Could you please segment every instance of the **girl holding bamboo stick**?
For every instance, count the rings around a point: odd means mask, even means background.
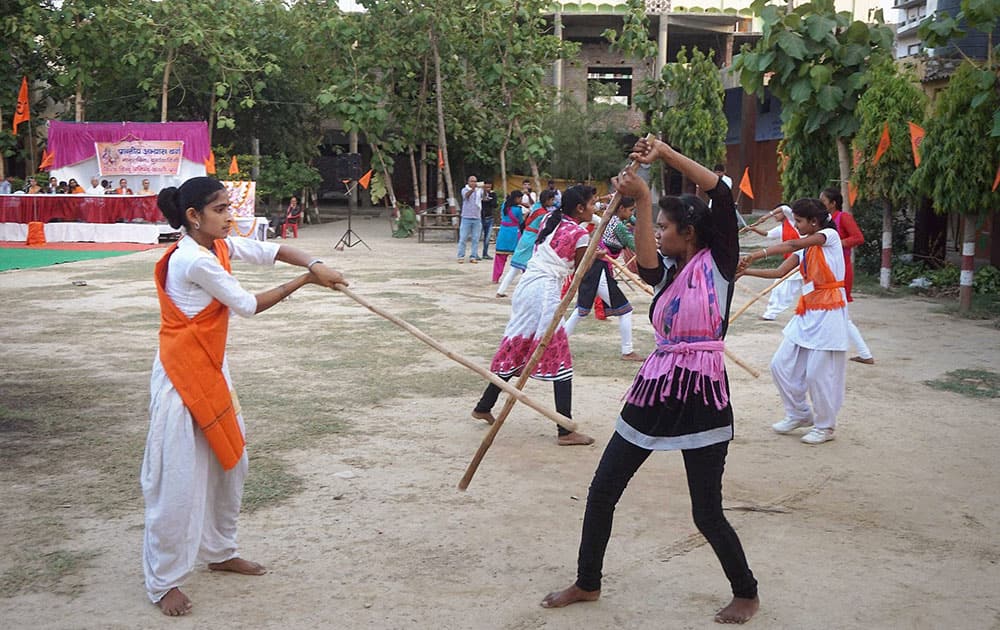
[[[229,236],[232,223],[228,193],[220,182],[210,177],[197,177],[159,192],[158,206],[173,228],[185,227],[185,236],[167,250],[154,269],[161,313],[160,342],[151,375],[150,422],[140,476],[145,505],[145,525],[142,557],[147,595],[168,616],[186,615],[193,605],[180,588],[198,561],[207,561],[209,570],[254,575],[266,573],[261,565],[238,557],[237,522],[248,464],[241,410],[231,382],[225,353],[230,312],[248,317],[269,309],[308,283],[330,288],[348,284],[341,273],[325,266],[322,261],[294,247]],[[246,291],[231,274],[230,259],[272,266],[276,260],[305,268],[303,274],[272,289],[253,294]]]
[[[520,190],[515,190],[508,195],[500,210],[501,221],[496,240],[494,262],[491,281],[495,284],[499,282],[509,257],[513,253],[518,241],[520,224],[524,217],[521,202],[523,194]]]
[[[532,256],[544,220],[555,208],[556,191],[546,190],[541,193],[539,201],[532,208],[532,212],[524,219],[524,228],[518,240],[507,271],[503,276],[497,291],[497,298],[505,297],[508,289],[517,274],[525,271]]]
[[[613,435],[603,454],[590,487],[579,550],[576,581],[566,589],[548,594],[541,603],[545,607],[553,608],[600,598],[603,561],[612,526],[614,509],[634,473],[654,450],[682,450],[695,524],[713,548],[730,583],[733,598],[714,618],[721,623],[744,623],[758,610],[757,586],[736,533],[728,523],[722,511],[722,476],[729,442],[733,437],[733,415],[724,363],[724,342],[739,254],[737,225],[732,193],[713,172],[660,141],[639,140],[630,158],[647,165],[659,158],[707,192],[713,207],[693,195],[660,198],[655,228],[650,190],[644,181],[628,169],[614,182],[619,193],[636,198],[637,216],[635,239],[640,277],[656,289],[650,313],[657,347],[643,363],[627,395]]]
[[[795,226],[802,238],[789,240],[753,252],[740,260],[740,274],[765,278],[779,278],[798,265],[803,279],[802,292],[794,315],[784,329],[784,338],[771,362],[771,371],[785,408],[785,418],[771,426],[775,432],[786,434],[800,428],[811,429],[800,439],[805,444],[818,445],[833,439],[837,415],[844,400],[848,330],[847,301],[844,282],[846,265],[840,236],[826,209],[818,199],[799,199],[792,204]],[[793,254],[776,269],[749,269],[752,262],[787,253]],[[812,403],[807,402],[807,392]]]
[[[595,206],[595,189],[585,186],[573,186],[563,194],[562,208],[550,209],[537,236],[537,242],[524,274],[514,291],[510,318],[499,347],[492,361],[490,370],[505,380],[520,374],[549,326],[561,300],[560,291],[564,281],[581,260],[589,242],[589,234],[583,225],[591,220]],[[572,386],[572,359],[566,332],[561,326],[553,336],[532,373],[532,378],[552,381],[557,412],[571,418]],[[487,387],[471,415],[492,424],[495,420],[491,412],[498,399],[500,388],[491,383]],[[558,426],[558,445],[588,445],[595,441],[590,436]],[[552,200],[551,191],[544,191],[541,197]]]

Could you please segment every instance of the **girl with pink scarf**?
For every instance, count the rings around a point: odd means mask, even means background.
[[[611,531],[614,509],[634,473],[654,450],[682,450],[695,524],[713,548],[730,583],[733,599],[714,616],[719,623],[744,623],[758,610],[757,585],[737,536],[723,514],[721,488],[728,443],[733,437],[733,417],[724,362],[724,341],[739,255],[738,231],[731,191],[714,172],[682,155],[664,142],[639,140],[630,157],[646,165],[659,158],[707,192],[712,207],[694,195],[661,198],[655,225],[650,192],[642,178],[627,170],[614,182],[618,193],[636,198],[637,216],[635,239],[640,276],[656,290],[650,315],[657,347],[645,360],[627,394],[612,437],[605,450],[590,487],[579,550],[577,579],[569,588],[546,595],[541,606],[553,608],[599,599],[604,555]]]

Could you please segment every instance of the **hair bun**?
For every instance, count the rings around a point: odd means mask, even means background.
[[[179,190],[175,187],[168,187],[163,189],[158,193],[157,200],[157,205],[172,228],[179,229],[183,223],[183,213],[180,207],[179,200]]]

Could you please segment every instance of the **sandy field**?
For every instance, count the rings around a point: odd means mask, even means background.
[[[0,274],[0,624],[1,628],[370,628],[497,629],[712,628],[714,611],[729,601],[728,585],[713,553],[692,524],[681,455],[655,453],[633,480],[618,508],[600,601],[558,610],[541,609],[541,597],[572,582],[587,488],[637,364],[619,361],[617,322],[585,320],[574,335],[574,419],[598,441],[591,447],[556,447],[553,423],[517,405],[466,493],[456,486],[487,428],[468,416],[486,382],[343,295],[308,287],[259,317],[232,320],[228,357],[247,420],[251,467],[240,525],[242,554],[269,567],[263,578],[214,574],[199,566],[184,587],[195,607],[187,618],[166,618],[145,598],[140,557],[144,509],[138,479],[147,422],[149,371],[157,343],[158,309],[151,273],[162,249],[124,256]],[[729,365],[737,435],[730,448],[724,491],[727,515],[738,532],[760,585],[761,608],[751,627],[797,629],[1000,629],[1000,437],[997,400],[932,389],[926,383],[959,368],[1000,372],[1000,332],[992,324],[955,318],[928,299],[860,296],[850,310],[877,358],[874,366],[848,363],[847,397],[834,442],[813,448],[769,428],[783,413],[767,367],[789,313],[770,323],[757,319],[765,304],[757,303],[729,330],[728,348],[763,372],[758,380]],[[489,263],[456,265],[454,243],[391,239],[387,220],[368,218],[353,222],[366,244],[334,252],[347,222],[303,227],[294,243],[346,272],[358,294],[417,326],[453,350],[487,367],[509,313],[509,299],[495,299]],[[291,267],[262,268],[236,264],[235,275],[251,290],[268,289],[296,274]],[[646,294],[625,290],[636,306],[636,351],[653,349]],[[552,406],[550,385],[531,381],[525,392]],[[740,282],[757,291],[768,282],[748,277]]]

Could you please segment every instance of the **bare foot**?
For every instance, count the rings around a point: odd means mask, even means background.
[[[584,434],[575,431],[568,434],[558,436],[557,441],[558,445],[562,446],[581,445],[589,445],[594,443],[594,438]]]
[[[493,425],[495,421],[495,417],[493,416],[491,412],[482,412],[474,410],[471,414],[473,418],[478,419],[484,420],[488,425]]]
[[[632,361],[641,362],[645,360],[642,356],[635,353],[634,351],[630,353],[621,355],[621,359],[625,361]]]
[[[167,592],[156,604],[166,616],[180,616],[188,614],[192,608],[192,601],[178,588],[174,587]]]
[[[584,591],[574,584],[563,590],[550,593],[542,600],[541,606],[547,608],[560,608],[577,602],[586,601],[595,601],[599,599],[600,595],[600,590],[592,591]]]
[[[725,607],[717,612],[714,618],[717,623],[730,624],[742,624],[750,620],[759,608],[759,598],[750,599],[746,598],[733,597],[732,601]]]
[[[266,574],[266,569],[260,564],[237,557],[218,563],[208,563],[208,569],[215,571],[224,571],[257,576]]]

